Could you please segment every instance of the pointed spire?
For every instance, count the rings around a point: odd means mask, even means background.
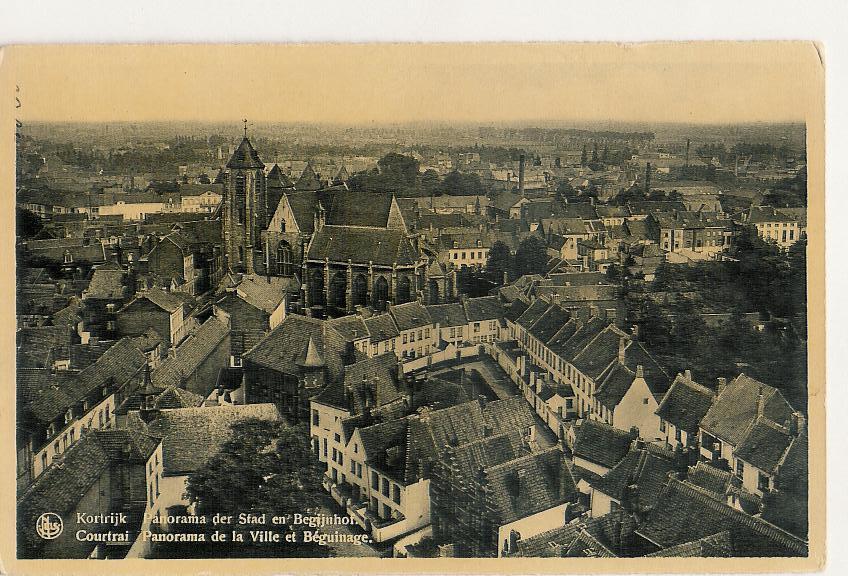
[[[324,359],[318,350],[318,348],[311,334],[303,352],[296,362],[297,365],[306,368],[323,368],[325,365]]]

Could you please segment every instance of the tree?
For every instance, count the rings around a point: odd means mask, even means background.
[[[509,247],[504,243],[500,241],[496,241],[489,251],[486,266],[486,272],[491,280],[499,285],[503,283],[505,275],[509,275],[513,269],[513,259]]]
[[[539,274],[544,275],[547,271],[547,263],[548,259],[546,246],[543,240],[535,235],[531,235],[521,242],[516,252],[515,261],[515,276],[518,277],[528,274]]]
[[[410,187],[415,185],[419,174],[419,162],[415,158],[395,153],[388,153],[378,161],[378,166],[381,174],[388,180],[394,179],[403,186]]]
[[[588,159],[587,156],[587,147],[585,143],[584,143],[582,148],[581,159],[581,166],[585,167],[587,164]]]
[[[17,235],[21,238],[31,238],[37,235],[43,228],[43,224],[41,218],[33,212],[27,209],[17,207],[16,212]]]
[[[432,169],[427,169],[421,176],[421,186],[423,191],[426,196],[439,195],[442,193],[439,189],[440,179],[438,173]]]
[[[597,164],[599,159],[598,156],[598,144],[595,142],[593,145],[592,158],[592,162],[593,164]]]
[[[285,423],[260,420],[250,420],[233,424],[233,437],[223,445],[220,451],[189,476],[186,486],[186,492],[192,502],[196,503],[198,514],[209,516],[217,513],[237,515],[241,513],[275,516],[316,511],[322,502],[322,468],[311,453],[309,433],[305,425],[291,426]],[[287,524],[277,526],[267,525],[244,529],[273,530],[280,533],[295,532],[297,544],[253,543],[246,533],[245,542],[236,548],[213,546],[203,547],[202,553],[212,555],[230,555],[235,551],[242,556],[327,556],[327,547],[303,542],[302,533],[310,528],[300,525]]]
[[[442,194],[457,196],[472,195],[483,195],[485,190],[478,175],[461,173],[455,170],[446,175],[437,188]]]

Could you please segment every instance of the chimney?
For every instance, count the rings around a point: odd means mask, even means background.
[[[626,340],[623,336],[619,338],[618,359],[619,363],[624,364],[625,360]]]
[[[404,380],[404,376],[403,363],[401,360],[398,360],[397,365],[397,371],[396,375],[399,382]]]
[[[762,384],[759,388],[757,400],[757,417],[762,418],[764,414],[764,396]]]
[[[639,364],[641,365],[637,365],[636,373],[635,377],[638,378],[644,378],[644,374],[643,365]]]
[[[692,374],[690,369],[686,369],[685,371],[684,369],[684,376],[686,380],[691,381],[692,381]]]
[[[686,143],[685,162],[685,166],[689,167],[689,162],[690,144],[690,140],[688,137]]]
[[[525,167],[525,155],[520,153],[519,162],[519,193],[523,198],[524,194]]]
[[[634,324],[632,327],[631,332],[631,337],[634,341],[638,340],[639,334],[639,326]]]
[[[720,395],[725,390],[727,381],[725,377],[718,377],[717,380],[717,395]]]

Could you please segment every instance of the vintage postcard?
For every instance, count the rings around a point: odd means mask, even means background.
[[[642,44],[79,45],[7,47],[1,52],[2,120],[4,377],[1,570],[8,574],[102,573],[368,573],[735,572],[816,570],[825,560],[824,63],[822,47],[806,41]]]

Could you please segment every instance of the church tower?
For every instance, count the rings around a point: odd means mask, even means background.
[[[261,232],[265,228],[270,217],[268,213],[266,179],[264,172],[264,165],[247,137],[247,125],[245,120],[244,138],[226,165],[225,178],[226,182],[224,195],[222,216],[223,238],[228,269],[233,272],[256,273],[255,265],[261,266],[262,261]]]

